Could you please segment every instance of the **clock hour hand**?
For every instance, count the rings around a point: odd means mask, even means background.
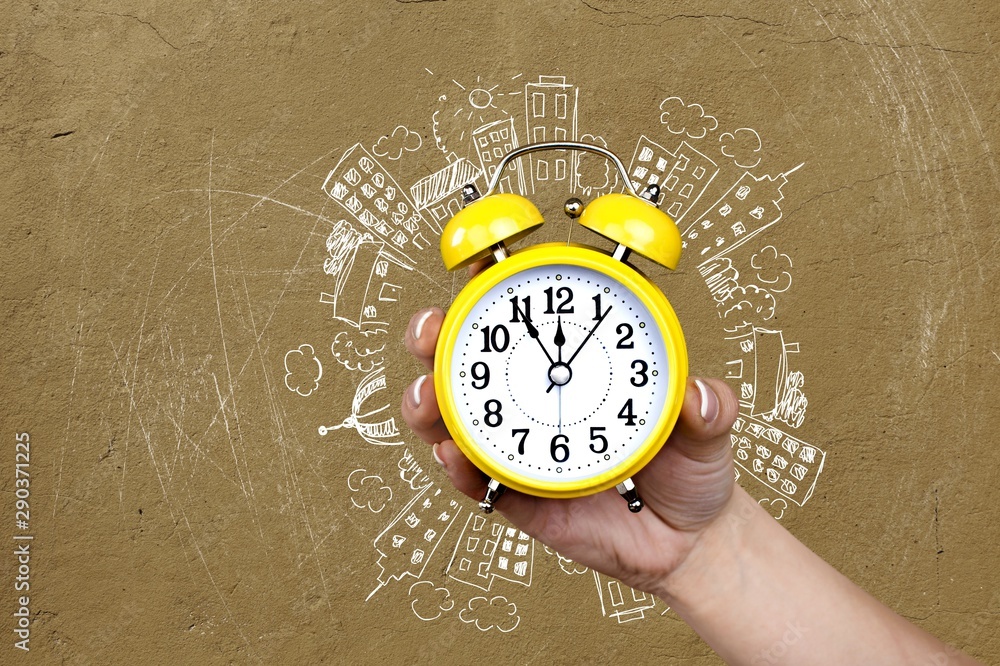
[[[612,309],[610,305],[605,312],[601,316],[568,360],[563,364],[561,360],[561,345],[560,348],[560,365],[565,365],[568,370],[572,362],[580,352],[600,325],[608,315]],[[555,385],[555,381],[550,380],[550,384],[546,392],[550,392]]]
[[[550,354],[540,339],[540,334],[538,330],[531,321],[526,312],[521,310],[516,304],[515,306],[516,310],[527,329],[529,337],[530,337],[537,341],[543,352],[551,364],[555,363]]]

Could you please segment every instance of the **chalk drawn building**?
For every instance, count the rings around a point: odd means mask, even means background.
[[[324,272],[333,277],[334,283],[332,292],[321,292],[320,302],[333,306],[333,317],[363,332],[386,331],[390,312],[399,300],[405,280],[405,273],[413,269],[386,250],[383,242],[375,240],[370,233],[358,233],[346,221],[341,220],[334,228],[327,240],[328,256],[324,262]]]
[[[519,147],[513,117],[489,123],[473,130],[473,144],[479,159],[481,168],[487,181],[491,181],[502,157],[515,148]],[[529,192],[520,158],[511,162],[504,172],[499,182],[500,192],[523,194]]]
[[[491,522],[481,515],[470,515],[459,537],[447,570],[450,578],[489,592],[495,580],[499,579],[529,587],[531,582],[534,551],[534,542],[527,534],[513,527],[509,527],[497,522]]]
[[[430,215],[432,222],[439,228],[443,228],[447,221],[462,208],[462,188],[467,184],[472,183],[480,177],[481,171],[472,162],[460,157],[438,171],[417,181],[409,190],[417,210],[425,215]],[[482,192],[482,185],[477,185]]]
[[[368,231],[406,259],[411,260],[407,253],[415,249],[421,249],[429,245],[425,233],[439,234],[441,229],[435,224],[429,223],[423,217],[389,173],[365,147],[358,143],[346,151],[337,164],[329,173],[322,186],[325,193],[339,204]]]
[[[767,486],[800,505],[811,496],[825,460],[823,451],[785,432],[776,422],[789,428],[797,428],[803,423],[808,402],[802,390],[804,379],[801,372],[789,370],[788,355],[799,351],[798,343],[786,343],[782,332],[746,324],[736,328],[726,339],[735,345],[734,358],[726,364],[726,379],[738,382],[740,416],[731,434],[736,463]]]
[[[716,163],[683,140],[672,152],[642,134],[638,141],[629,168],[630,178],[634,189],[640,191],[649,184],[658,184],[661,189],[660,206],[675,222],[679,222],[696,203],[718,172]]]
[[[461,506],[454,500],[448,500],[434,484],[430,483],[419,490],[416,494],[390,522],[374,541],[374,546],[379,555],[377,563],[380,569],[378,584],[369,595],[368,600],[380,589],[393,580],[398,581],[407,575],[419,580],[445,535],[461,511]]]
[[[540,76],[539,81],[525,84],[525,115],[528,141],[535,143],[549,141],[576,141],[577,137],[578,88],[566,82],[566,78],[562,76]],[[548,181],[565,182],[571,190],[575,189],[574,176],[576,172],[576,153],[563,151],[533,153],[528,156],[531,174],[531,193],[538,183]]]
[[[593,570],[593,573],[603,617],[614,618],[620,624],[636,620],[644,619],[646,612],[654,608],[656,600],[654,596],[645,592],[628,587],[615,579]]]
[[[787,176],[800,167],[796,167],[775,177],[765,175],[759,178],[746,171],[715,204],[684,230],[682,237],[683,248],[688,248],[689,256],[693,252],[699,263],[705,263],[731,251],[743,244],[780,220],[782,215],[779,202],[783,199],[781,189],[787,182]]]

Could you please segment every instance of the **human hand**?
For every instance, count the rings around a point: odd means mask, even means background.
[[[664,596],[667,577],[682,564],[709,525],[718,517],[733,495],[734,477],[729,431],[738,413],[737,399],[723,380],[690,378],[678,422],[668,440],[656,457],[633,478],[647,509],[633,515],[615,489],[571,500],[540,498],[508,490],[495,506],[510,522],[564,556],[619,579],[634,588]],[[485,495],[487,477],[472,464],[455,444],[442,420],[431,375],[421,376],[408,387],[402,401],[402,418],[420,438],[432,445],[434,454],[457,489],[477,501]],[[415,313],[405,333],[406,348],[429,370],[433,370],[435,346],[445,313],[437,307]]]

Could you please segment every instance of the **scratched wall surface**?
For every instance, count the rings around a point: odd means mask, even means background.
[[[447,305],[463,281],[441,268],[435,241],[461,182],[490,176],[492,150],[562,136],[605,144],[622,157],[636,182],[666,182],[687,252],[673,275],[642,263],[670,297],[686,329],[693,373],[726,377],[741,397],[741,418],[733,438],[740,483],[805,543],[897,611],[986,662],[1000,662],[999,473],[998,235],[993,224],[1000,183],[996,159],[1000,12],[996,3],[844,0],[769,2],[378,2],[255,3],[6,3],[0,55],[3,221],[2,539],[30,536],[30,654],[15,648],[16,558],[0,556],[3,663],[182,663],[457,662],[476,653],[501,662],[719,661],[663,603],[569,561],[497,519],[484,520],[455,492],[399,418],[398,395],[419,370],[400,343],[409,313],[426,304]],[[592,158],[519,164],[504,186],[532,197],[550,219],[541,237],[567,238],[570,227],[558,212],[568,195],[588,199],[623,185]],[[15,433],[30,434],[30,518],[16,523]]]

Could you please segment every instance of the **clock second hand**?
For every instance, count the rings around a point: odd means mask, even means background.
[[[565,364],[568,367],[580,352],[593,334],[611,311],[612,307],[610,305],[607,310],[603,313],[594,326],[588,333],[576,350]],[[555,385],[555,383],[550,380],[550,384],[546,391],[547,394]],[[561,358],[561,344],[560,346],[560,360]]]

